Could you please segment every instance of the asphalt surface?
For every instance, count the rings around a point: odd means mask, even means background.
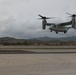
[[[1,54],[0,55],[0,75],[76,75],[76,53],[74,53],[73,50],[69,50],[73,52],[67,52],[66,53],[67,50],[64,51],[66,52],[60,52],[59,50],[58,53],[54,51],[54,53],[49,52],[51,53],[49,53],[47,50],[48,53],[47,54],[45,50],[44,50],[43,54],[41,50],[41,53],[37,53],[40,51],[37,52],[37,51],[34,53],[29,52],[25,51],[27,53],[23,54],[13,54],[16,52],[9,54],[11,53],[7,54],[8,53],[4,54],[5,53]]]
[[[76,49],[25,49],[23,50],[0,50],[0,54],[72,54],[70,53],[76,54]]]

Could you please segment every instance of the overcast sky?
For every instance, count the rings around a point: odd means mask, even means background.
[[[70,21],[71,19],[66,13],[66,12],[74,14],[72,13],[76,13],[76,1],[74,0],[0,0],[0,37],[5,37],[10,36],[8,37],[24,38],[42,37],[44,36],[55,37],[59,37],[74,36],[76,35],[76,30],[72,29],[69,30],[66,34],[62,33],[57,34],[54,32],[51,33],[48,28],[48,26],[46,30],[42,30],[41,21],[37,19],[39,18],[38,14],[40,14],[46,16],[53,17],[57,17],[57,18],[53,20],[49,20],[49,22],[58,22],[56,23],[61,22]]]

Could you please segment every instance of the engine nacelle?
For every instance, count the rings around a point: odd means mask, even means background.
[[[72,25],[72,28],[76,29],[76,23],[73,27]]]
[[[76,25],[75,18],[74,16],[72,19],[72,28],[76,29]]]
[[[42,29],[46,29],[47,22],[45,18],[43,21],[42,19]]]

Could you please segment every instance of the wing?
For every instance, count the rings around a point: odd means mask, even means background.
[[[55,23],[47,23],[47,26],[51,26],[56,24]]]
[[[68,22],[60,23],[59,26],[64,26],[73,24],[72,23],[72,21]]]
[[[58,26],[62,26],[71,25],[72,23],[72,21],[68,22],[66,22],[58,24]],[[54,23],[47,23],[47,26],[56,26],[56,24]]]

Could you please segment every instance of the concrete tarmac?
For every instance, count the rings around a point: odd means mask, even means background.
[[[34,54],[27,53],[29,54],[0,54],[0,75],[76,75],[76,53],[71,53],[72,52],[68,53],[51,53],[45,54],[47,53],[43,54],[43,53],[41,54],[37,53],[39,54],[32,53]]]

